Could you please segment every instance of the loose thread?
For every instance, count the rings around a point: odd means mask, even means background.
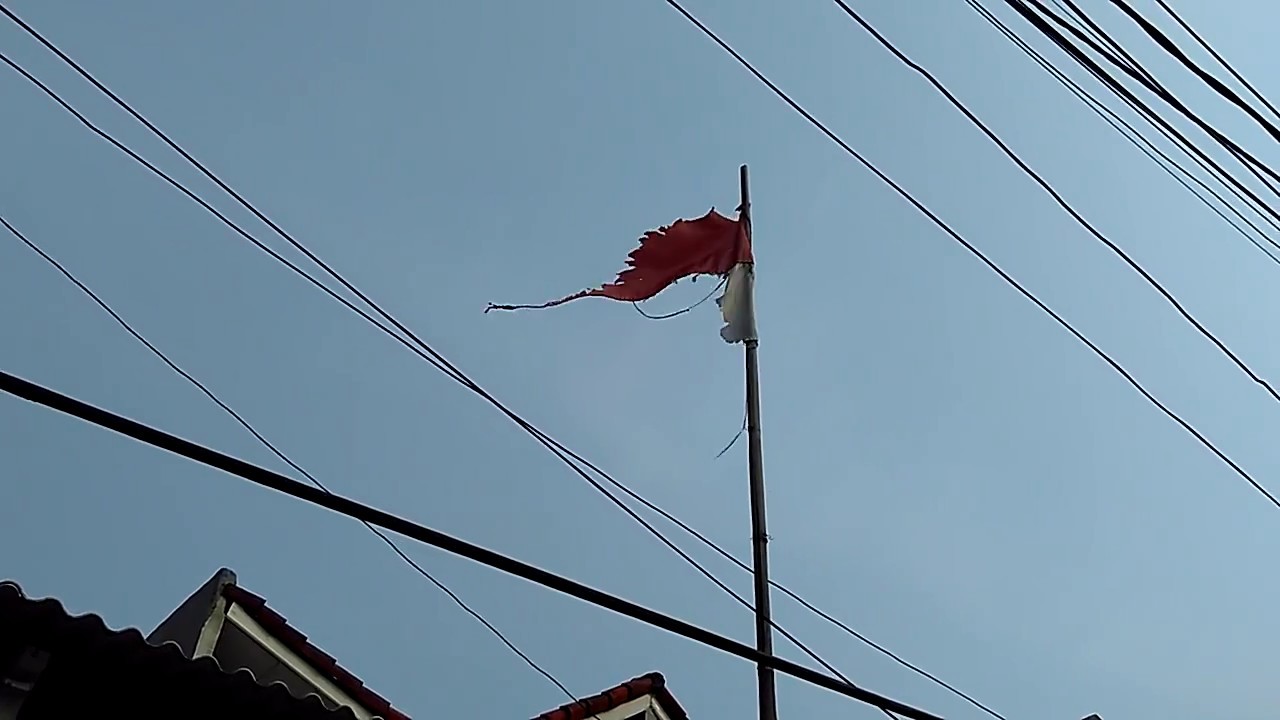
[[[747,424],[748,420],[747,415],[747,411],[745,408],[741,427],[728,444],[716,455],[716,459],[718,459],[727,453],[737,442],[747,430]]]
[[[721,279],[719,283],[705,296],[694,304],[673,312],[664,314],[656,315],[650,314],[643,310],[638,302],[631,302],[632,306],[644,317],[651,320],[664,320],[673,318],[689,312],[704,304],[714,296],[727,282],[727,277]]]

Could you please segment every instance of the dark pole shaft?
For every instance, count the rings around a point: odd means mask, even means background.
[[[758,368],[758,339],[752,338],[745,341],[745,360],[750,502],[752,524],[754,591],[756,630],[756,650],[765,655],[773,655],[773,643],[767,545],[768,541],[765,504],[765,494],[761,436],[759,375]],[[777,720],[775,670],[761,662],[757,666],[758,684],[759,720]],[[747,165],[740,166],[741,219],[751,233],[750,199]]]

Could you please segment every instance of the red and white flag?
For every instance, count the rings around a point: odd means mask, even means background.
[[[720,334],[727,343],[757,340],[754,307],[754,276],[749,221],[724,217],[713,209],[705,216],[692,220],[680,219],[669,226],[644,233],[638,247],[629,254],[626,267],[613,282],[541,304],[521,305],[490,305],[486,311],[548,308],[586,297],[599,297],[622,301],[638,302],[652,298],[680,279],[700,275],[716,275],[726,278],[725,291],[718,301],[725,324]]]

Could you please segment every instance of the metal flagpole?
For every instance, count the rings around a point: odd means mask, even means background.
[[[756,649],[763,653],[773,655],[773,642],[767,548],[768,538],[766,524],[764,479],[761,438],[759,375],[758,368],[758,339],[753,337],[745,341],[745,362],[750,501],[752,525],[755,615],[756,623]],[[757,663],[759,712],[759,720],[777,720],[775,674],[773,668]],[[751,235],[750,197],[747,166],[743,164],[740,168],[740,220],[745,223],[749,239]]]

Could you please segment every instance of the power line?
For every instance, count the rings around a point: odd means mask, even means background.
[[[1156,82],[1155,78],[1129,53],[1117,42],[1106,34],[1073,0],[1052,0],[1053,4],[1066,15],[1071,13],[1080,22],[1091,31],[1094,37],[1106,44],[1120,57],[1124,59],[1130,68],[1140,73],[1152,82]]]
[[[1172,166],[1214,198],[1246,225],[1270,244],[1280,248],[1280,244],[1268,236],[1266,232],[1237,209],[1204,181],[1168,155],[1122,117],[1095,97],[1054,65],[1009,28],[1006,24],[975,0],[965,0],[981,17],[1061,84],[1094,113],[1100,117],[1122,137],[1137,148],[1163,170],[1274,262],[1280,265],[1280,258],[1227,215],[1200,192],[1170,168]],[[1212,175],[1214,171],[1203,161],[1187,152],[1189,157]],[[1239,192],[1228,186],[1228,191],[1243,199]],[[1173,139],[1166,131],[1166,138]]]
[[[1215,178],[1232,188],[1232,192],[1276,230],[1280,230],[1280,213],[1248,186],[1243,183],[1158,113],[1078,48],[1042,19],[1021,5],[1014,5],[1014,9],[1065,53],[1153,126],[1159,129],[1163,134],[1200,163],[1201,167],[1209,166],[1216,171]],[[1237,153],[1227,145],[1222,145],[1252,174],[1266,184],[1266,180]],[[1062,19],[1055,19],[1060,24],[1069,27]],[[1102,53],[1093,43],[1087,43],[1092,48]],[[1070,27],[1079,39],[1081,34]],[[1113,58],[1108,58],[1114,65],[1117,61]],[[1152,92],[1164,91],[1159,87]]]
[[[226,189],[230,192],[231,192],[229,188],[223,188]],[[676,3],[670,3],[674,5]],[[362,297],[362,299],[365,299],[365,298]],[[367,299],[366,300],[366,302],[368,302]],[[103,88],[104,90],[106,89],[104,88]],[[264,218],[263,218],[264,220],[266,219]],[[796,108],[799,109],[801,108]],[[761,79],[763,79],[762,77]],[[190,157],[189,159],[191,159]],[[314,257],[313,259],[315,259]],[[372,304],[371,302],[370,304]],[[678,6],[677,5],[677,7],[678,7]],[[692,18],[691,17],[691,19],[692,19]],[[767,81],[766,80],[766,82],[767,82]],[[108,90],[108,92],[109,92],[109,91]],[[193,161],[194,163],[194,160]],[[237,195],[237,197],[238,197],[238,196]],[[243,202],[243,201],[242,200],[242,202]],[[926,210],[926,212],[927,212],[927,211]],[[358,291],[357,290],[357,292],[358,292]],[[1086,342],[1087,342],[1087,341],[1086,340]],[[1264,490],[1264,492],[1265,492],[1265,491]]]
[[[1273,114],[1280,116],[1280,111],[1258,90],[1221,55],[1188,23],[1164,0],[1155,0],[1158,5],[1204,49],[1244,87],[1257,99],[1265,105]]]
[[[326,492],[331,492],[307,471],[294,462],[263,436],[238,413],[217,397],[208,387],[185,371],[137,331],[121,316],[61,264],[0,216],[0,223],[26,245],[54,267],[92,299],[138,341],[159,358],[171,369],[194,385],[221,408],[229,414],[275,455],[306,477],[316,486]],[[404,553],[398,546],[377,528],[364,523],[371,531],[385,542],[406,562],[443,591],[461,607],[491,630],[499,639],[528,664],[567,694],[571,700],[578,701],[577,696],[510,642],[499,630],[466,604],[455,594]],[[718,578],[631,509],[603,490],[626,512],[693,567],[749,610],[754,610],[752,604]],[[828,670],[847,682],[853,683],[849,678],[783,627],[774,622],[773,627],[784,637]]]
[[[1223,97],[1241,109],[1275,140],[1280,142],[1280,129],[1220,80],[1201,67],[1182,51],[1173,41],[1127,3],[1122,0],[1111,0],[1112,4],[1143,30],[1155,43]]]
[[[361,309],[354,306],[348,301],[340,296],[336,295],[333,291],[309,276],[303,271],[296,267],[280,256],[259,243],[251,236],[241,230],[210,206],[209,206],[199,198],[194,196],[183,188],[182,186],[173,181],[153,166],[148,163],[137,155],[121,145],[112,138],[96,128],[84,118],[77,113],[64,102],[54,96],[66,109],[74,114],[85,124],[92,130],[103,136],[106,139],[110,141],[123,151],[124,151],[136,160],[177,187],[198,203],[203,206],[224,222],[251,241],[270,254],[274,257],[288,266],[293,270],[306,277],[313,283],[348,307],[350,309],[363,317],[381,329],[394,337],[400,342],[405,345],[418,354],[422,355],[421,351],[420,351],[408,344],[409,343],[384,326],[380,324],[376,319],[370,317]],[[553,449],[553,453],[557,455],[563,461],[572,466],[560,453],[568,449],[544,434],[538,435],[541,432],[532,427],[525,426],[525,429],[528,430],[538,438],[540,442],[546,443],[548,442],[557,447],[558,449]],[[446,367],[442,367],[435,362],[434,363],[432,358],[424,357],[429,362],[434,365],[443,372],[444,372],[460,382],[468,384],[466,380],[459,378],[449,371]],[[1173,415],[1170,416],[1178,421],[1190,432],[1197,436],[1203,443],[1207,443],[1207,440],[1191,427],[1179,418]],[[1244,472],[1231,461],[1219,452],[1209,444],[1210,449],[1215,450],[1217,455],[1239,472]],[[812,605],[805,602],[797,595],[791,593],[775,583],[777,587],[793,597],[801,600],[809,609],[816,610]],[[1142,388],[1138,386],[1139,390],[1147,394],[1149,400],[1156,402],[1157,406],[1166,412],[1166,414],[1170,414],[1171,411],[1161,405]],[[595,471],[600,473],[604,477],[613,484],[617,485],[616,481],[615,481],[597,468],[587,463],[585,463]],[[839,623],[829,615],[823,614],[824,618],[830,621]],[[880,647],[872,645],[873,647],[877,647],[877,649],[892,656],[892,654]],[[842,628],[848,632],[853,632],[847,626],[841,625]],[[700,540],[706,543],[710,542],[704,537],[698,536]],[[518,424],[522,424],[522,421],[517,418],[513,418]],[[657,508],[650,503],[646,503],[651,509]],[[585,462],[585,460],[579,456],[573,456],[577,459]],[[1089,344],[1088,340],[1080,336],[1081,340]],[[574,468],[577,473],[581,474],[581,470],[578,468]],[[895,656],[892,657],[900,662],[905,662]],[[688,530],[688,526],[681,523],[682,527]],[[665,513],[663,514],[670,519],[673,517]],[[1124,372],[1122,368],[1116,368],[1123,374]],[[916,667],[911,669],[921,672]],[[1093,347],[1096,353],[1099,350],[1095,347]],[[1054,318],[1059,320],[1059,322],[1064,322],[1059,318]],[[1134,382],[1131,378],[1127,378],[1132,382]],[[28,76],[28,78],[33,80],[35,79]],[[712,543],[713,547],[719,548]],[[1003,272],[996,268],[995,268],[999,272]],[[1048,310],[1048,308],[1046,307],[1042,309]],[[859,636],[860,639],[867,640]],[[632,492],[633,497],[638,497],[633,494]],[[46,88],[42,88],[49,92]],[[504,412],[508,412],[504,408]],[[588,482],[592,482],[589,478]],[[1051,310],[1048,311],[1052,314]]]
[[[779,657],[764,654],[747,645],[686,622],[427,527],[304,483],[59,393],[0,370],[0,391],[51,409],[246,480],[254,484],[404,536],[680,636],[856,700],[917,720],[942,720],[939,717]]]
[[[238,412],[232,408],[203,383],[180,366],[136,329],[93,290],[80,280],[60,262],[15,227],[1,215],[0,223],[14,236],[62,275],[95,303],[136,340],[174,372],[189,382],[243,427],[262,445],[278,458],[303,476],[316,487],[327,493],[332,493],[319,479],[298,464],[264,436]],[[494,625],[469,605],[458,595],[413,559],[393,540],[381,530],[368,522],[360,522],[406,563],[435,586],[463,610],[479,622],[520,659],[575,701],[579,700],[564,684],[520,649]]]
[[[249,242],[391,337],[450,378],[482,397],[533,437],[575,473],[712,582],[747,608],[754,607],[655,528],[583,469],[584,466],[613,486],[675,524],[715,551],[749,572],[750,568],[708,538],[623,484],[598,466],[567,447],[524,419],[491,395],[424,341],[327,266],[317,262],[409,338],[404,337],[254,237],[199,196],[94,124],[40,80],[1,53],[0,59],[25,77],[93,132],[181,192]],[[773,586],[862,642],[916,673],[954,692],[954,688],[859,633],[776,582],[770,582]],[[17,21],[24,27],[120,104],[149,126],[148,122],[63,53],[24,23]],[[772,626],[805,653],[830,669],[825,661],[774,621]],[[310,257],[315,257],[282,230],[276,229],[280,234]],[[0,4],[0,10],[11,17],[15,17]],[[958,694],[973,703],[967,695]],[[243,203],[249,202],[237,197]]]
[[[98,295],[64,266],[11,224],[1,215],[0,224],[29,248],[57,270],[106,312],[135,339],[176,373],[188,381],[233,418],[272,453],[325,492],[332,492],[310,473],[286,455],[257,430],[240,414],[224,402],[203,383],[183,369],[138,331]],[[449,596],[453,601],[479,621],[525,662],[559,688],[574,701],[579,700],[568,688],[518,648],[500,631],[447,587],[423,568],[380,530],[366,522],[365,526],[381,539],[407,563]],[[677,547],[658,534],[660,538],[682,557],[748,609],[753,609],[750,603]],[[775,624],[775,629],[818,663],[845,681],[852,683],[846,676],[785,629]],[[645,522],[636,518],[654,533],[659,533]]]
[[[1242,186],[1238,188],[1231,184],[1240,185],[1228,172],[1206,155],[1181,133],[1172,128],[1148,106],[1129,94],[1110,76],[1090,61],[1088,63],[1082,53],[1059,36],[1053,35],[1051,39],[1108,88],[1148,122],[1220,182],[1239,199],[1260,215],[1275,229],[1280,230],[1280,224],[1265,211],[1275,214],[1262,200]],[[1135,70],[1142,76],[1138,78],[1145,87],[1157,94],[1168,92],[1151,73],[1145,70],[1118,42],[1090,20],[1086,14],[1070,0],[1066,0],[1080,18],[1094,30],[1094,36],[1126,59],[1125,71],[1131,75]],[[1229,151],[1256,177],[1271,190],[1276,191],[1257,171],[1248,165],[1240,154],[1227,147]],[[974,0],[965,0],[987,16],[991,12],[976,4]],[[1007,34],[1012,33],[1002,22],[992,16],[989,20],[999,24]],[[1054,18],[1056,22],[1067,27],[1063,20]],[[1116,58],[1108,58],[1110,62],[1118,66]],[[1062,9],[1062,3],[1058,0],[1053,3]],[[1234,213],[1243,218],[1239,212],[1231,208]],[[1269,243],[1277,244],[1268,237]],[[1248,197],[1241,193],[1242,188]]]
[[[1280,393],[1200,321],[1157,279],[1114,241],[1104,234],[1078,211],[1039,173],[1023,160],[1016,152],[927,69],[911,59],[869,23],[844,0],[832,0],[853,20],[902,63],[924,78],[973,124],[977,127],[1011,160],[1046,192],[1080,225],[1116,255],[1154,289],[1188,322],[1204,337],[1214,345],[1254,382],[1266,390],[1276,402],[1280,403]]]
[[[675,0],[664,0],[679,12],[801,116],[933,222],[937,226],[1027,299],[1033,303],[1103,360],[1151,403],[1179,425],[1278,508],[1280,501],[1245,470],[1197,429],[1152,394],[1129,371],[981,251],[899,184],[872,163],[796,101]]]
[[[1080,62],[1084,61],[1083,53],[1073,46],[1069,49],[1070,43],[1044,19],[1046,17],[1084,43],[1110,63],[1136,80],[1168,105],[1176,110],[1231,153],[1252,174],[1274,194],[1280,195],[1280,190],[1267,179],[1280,180],[1280,175],[1230,138],[1193,112],[1166,88],[1158,83],[1154,83],[1127,66],[1124,61],[1102,47],[1064,19],[1054,13],[1037,0],[1005,0],[1005,2]],[[1031,10],[1030,5],[1034,5],[1044,18]],[[1268,206],[1267,210],[1275,214],[1275,210]],[[1097,66],[1089,60],[1090,65]]]

